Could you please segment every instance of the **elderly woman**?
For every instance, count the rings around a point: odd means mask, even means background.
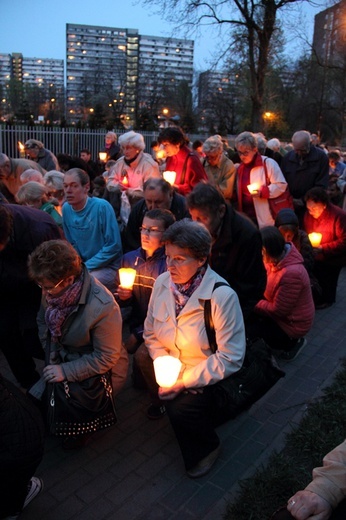
[[[29,206],[44,211],[52,216],[57,225],[62,229],[62,218],[55,206],[50,200],[48,188],[44,185],[38,182],[33,181],[29,181],[21,186],[16,195],[17,200],[20,204]]]
[[[121,337],[122,324],[120,310],[111,293],[97,280],[89,275],[78,254],[68,242],[60,240],[43,242],[30,256],[28,262],[29,276],[43,289],[42,313],[48,330],[48,339],[46,348],[47,364],[43,370],[44,383],[75,382],[86,384],[91,377],[104,374],[111,370],[116,371],[122,348]],[[66,449],[81,447],[85,442],[86,438],[80,430],[65,438],[63,445]],[[38,399],[42,391],[42,381],[40,385],[35,385],[29,392]],[[98,428],[86,422],[84,431],[89,433]],[[96,414],[94,422],[98,422],[101,427],[105,427],[104,419]],[[65,419],[65,423],[75,422],[71,408],[71,417]]]
[[[187,145],[187,140],[180,128],[170,127],[165,129],[158,135],[158,141],[163,147],[166,153],[166,170],[176,172],[176,177],[174,186],[181,195],[186,195],[192,191],[193,187],[201,181],[207,181],[208,178],[197,154],[190,149]]]
[[[118,160],[121,155],[120,147],[117,143],[117,136],[115,132],[110,131],[106,133],[105,138],[105,151],[107,154],[107,161],[112,160]]]
[[[274,219],[268,203],[269,198],[273,199],[284,193],[287,187],[287,183],[276,161],[261,155],[258,150],[256,135],[250,132],[243,132],[237,136],[235,143],[241,162],[237,172],[237,191],[238,209],[252,219],[259,228],[274,225]]]
[[[24,143],[25,152],[33,162],[34,161],[37,162],[43,169],[47,171],[54,170],[59,170],[59,166],[58,161],[55,155],[49,150],[45,148],[43,142],[33,139],[29,139]]]
[[[315,312],[309,277],[304,265],[304,261],[301,255],[292,243],[285,243],[285,239],[276,227],[269,226],[261,230],[263,245],[263,258],[267,273],[267,283],[263,299],[256,304],[255,311],[261,318],[257,324],[258,333],[272,349],[283,350],[281,357],[287,360],[291,360],[295,358],[306,344],[305,336],[312,326]]]
[[[56,208],[60,215],[62,215],[62,206],[65,201],[64,188],[64,173],[54,170],[46,173],[43,178],[44,182],[48,189]]]
[[[219,136],[216,135],[208,138],[203,145],[203,151],[205,155],[205,160],[203,161],[203,165],[208,177],[210,184],[219,188],[227,202],[230,202],[233,196],[234,184],[236,176],[236,170],[232,161],[228,158],[224,152],[223,142]]]
[[[166,403],[168,415],[180,446],[188,476],[194,478],[203,476],[210,470],[218,455],[220,441],[213,427],[231,418],[227,409],[229,402],[228,394],[220,384],[225,382],[227,378],[239,370],[242,365],[245,353],[245,335],[242,315],[236,294],[220,276],[210,269],[207,261],[211,246],[211,237],[205,226],[185,219],[172,224],[165,232],[162,239],[165,243],[168,272],[159,276],[154,285],[144,329],[144,340],[152,360],[169,355],[180,359],[182,366],[178,380],[174,385],[168,388],[159,387],[158,392],[162,402]],[[209,343],[205,325],[204,304],[206,300],[210,300],[216,335],[217,351],[213,351]]]
[[[319,246],[314,248],[315,255],[314,274],[318,280],[322,289],[322,297],[316,308],[323,308],[331,306],[336,301],[336,294],[338,279],[342,267],[346,265],[346,212],[340,208],[330,203],[327,192],[322,188],[318,187],[314,187],[307,192],[305,198],[307,210],[305,214],[303,228],[309,234],[313,232],[317,232],[322,234],[321,242]]]
[[[139,199],[143,197],[143,183],[150,177],[161,177],[158,165],[150,155],[144,152],[145,146],[144,139],[142,135],[133,131],[130,131],[120,136],[119,141],[123,155],[116,163],[111,170],[107,182],[107,190],[112,191],[117,190],[126,191],[130,201],[133,205]]]

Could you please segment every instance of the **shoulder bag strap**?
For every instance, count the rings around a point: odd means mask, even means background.
[[[267,167],[266,163],[266,159],[263,160],[264,174],[265,172],[266,185],[269,186],[270,182],[269,180]]]
[[[185,183],[185,179],[187,166],[187,163],[190,156],[194,155],[191,151],[186,157],[183,165],[181,177],[180,179],[180,183],[181,185]]]
[[[214,324],[212,319],[211,308],[211,300],[205,300],[204,309],[204,315],[205,327],[211,351],[215,353],[217,349],[216,337]],[[221,286],[229,286],[229,284],[222,282],[216,282],[213,288],[213,293],[215,289]]]

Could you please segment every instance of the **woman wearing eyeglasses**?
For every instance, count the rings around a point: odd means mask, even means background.
[[[89,275],[78,254],[68,242],[60,240],[53,240],[42,243],[30,256],[28,262],[29,276],[41,287],[43,296],[41,309],[48,332],[46,347],[50,352],[47,364],[43,370],[43,383],[52,383],[82,381],[98,374],[104,374],[112,369],[116,372],[122,349],[121,337],[122,327],[120,310],[111,293],[97,280]],[[81,447],[85,442],[86,437],[81,435],[65,437],[63,445],[66,449]],[[30,392],[35,398],[40,398],[43,390],[42,384],[33,387]]]
[[[170,355],[181,360],[182,366],[177,382],[170,388],[157,387],[161,402],[165,404],[169,418],[180,446],[188,476],[192,478],[197,478],[207,474],[218,457],[220,442],[214,427],[230,418],[229,408],[230,398],[227,392],[219,384],[241,368],[245,353],[245,337],[243,319],[238,299],[235,293],[222,278],[209,268],[207,261],[211,246],[211,236],[202,224],[185,219],[172,224],[164,234],[162,238],[165,244],[168,272],[162,274],[155,282],[144,327],[144,340],[150,356],[149,361],[161,356]],[[205,325],[204,308],[205,300],[210,300],[218,350],[214,354],[209,343]],[[216,282],[222,282],[222,286],[215,287]]]
[[[260,228],[274,225],[274,219],[268,203],[268,199],[276,198],[285,192],[287,183],[283,175],[277,162],[270,158],[262,156],[259,152],[257,146],[257,138],[252,132],[243,132],[236,137],[235,144],[241,163],[237,170],[237,196],[238,210],[244,213]]]

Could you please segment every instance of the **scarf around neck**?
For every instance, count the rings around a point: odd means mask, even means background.
[[[78,304],[82,291],[84,276],[83,270],[81,274],[75,281],[61,296],[55,297],[52,295],[47,294],[46,299],[48,305],[45,314],[45,319],[52,337],[52,341],[57,341],[61,334],[61,328],[66,319],[78,306]]]
[[[170,288],[173,294],[175,301],[175,306],[176,316],[178,316],[190,298],[194,291],[198,288],[201,283],[203,278],[206,271],[206,265],[202,265],[197,271],[186,283],[182,284],[176,284],[171,280],[170,284]]]

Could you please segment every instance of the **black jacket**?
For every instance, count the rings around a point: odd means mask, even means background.
[[[262,298],[266,285],[266,273],[262,258],[262,242],[260,232],[251,221],[242,216],[227,204],[226,211],[219,236],[214,243],[212,247],[210,263],[213,270],[223,277],[237,293],[243,313],[245,319],[249,316],[257,302]]]

